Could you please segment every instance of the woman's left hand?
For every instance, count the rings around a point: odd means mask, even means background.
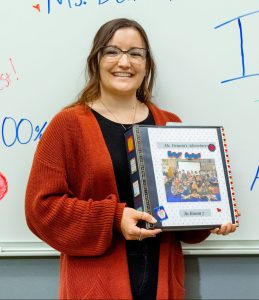
[[[219,235],[226,235],[230,233],[232,233],[236,231],[237,225],[230,223],[228,223],[223,225],[219,228],[216,228],[212,230],[211,229],[211,233],[213,233]],[[241,216],[240,211],[238,211],[238,216]]]

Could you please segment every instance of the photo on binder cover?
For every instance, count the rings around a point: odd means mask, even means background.
[[[166,196],[167,202],[185,202],[208,201],[220,201],[221,197],[217,175],[215,160],[213,159],[183,159],[179,158],[174,158],[162,159],[162,166]]]
[[[219,126],[159,126],[134,125],[125,135],[131,182],[135,209],[148,212],[156,218],[158,222],[154,225],[146,223],[146,228],[161,228],[165,230],[180,230],[210,228],[214,228],[229,222],[238,225],[237,209],[225,135],[223,127]],[[139,186],[136,188],[136,181]]]

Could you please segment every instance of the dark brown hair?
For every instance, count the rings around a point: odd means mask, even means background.
[[[148,38],[145,31],[141,25],[136,21],[124,18],[120,18],[109,21],[101,26],[97,32],[94,39],[91,51],[87,59],[87,63],[86,72],[88,75],[88,81],[86,87],[82,91],[79,96],[78,100],[77,100],[69,106],[73,106],[82,103],[88,103],[93,101],[97,99],[100,95],[100,82],[99,61],[99,57],[100,49],[108,43],[113,36],[116,31],[122,28],[133,28],[137,30],[140,34],[145,44],[145,46],[148,50],[146,60],[146,75],[140,87],[138,88],[136,96],[141,102],[146,103],[150,102],[151,100],[155,74],[155,64],[152,55],[149,43]]]

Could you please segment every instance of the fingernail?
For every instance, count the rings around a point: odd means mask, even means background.
[[[152,221],[153,223],[157,223],[157,220],[153,217],[152,216]]]

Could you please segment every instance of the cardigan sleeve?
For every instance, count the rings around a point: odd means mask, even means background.
[[[121,218],[125,203],[119,203],[117,197],[113,194],[108,195],[103,199],[81,199],[75,196],[71,190],[68,183],[67,167],[66,160],[73,159],[68,156],[66,145],[67,134],[65,134],[66,127],[59,116],[52,120],[43,135],[38,145],[34,158],[27,186],[25,204],[26,221],[31,231],[48,244],[59,251],[69,255],[80,256],[95,256],[103,254],[109,248],[115,230],[120,231],[120,226]]]

